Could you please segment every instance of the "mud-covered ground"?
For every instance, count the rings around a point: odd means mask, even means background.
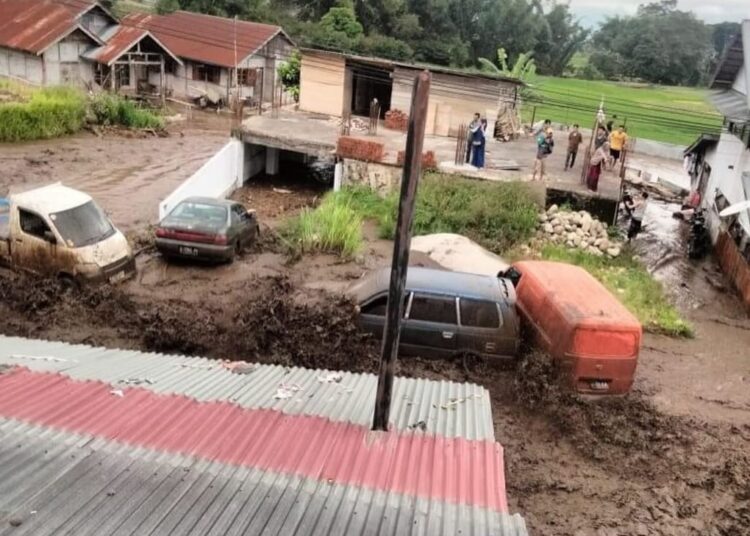
[[[595,402],[579,400],[556,387],[552,369],[542,357],[532,356],[504,370],[489,369],[482,363],[437,362],[412,359],[399,362],[399,375],[477,382],[488,388],[492,396],[496,438],[505,449],[508,494],[511,510],[524,514],[532,535],[691,535],[730,536],[750,534],[750,321],[711,261],[696,265],[684,262],[677,227],[656,204],[647,211],[645,232],[635,243],[656,276],[662,280],[697,333],[693,341],[645,335],[634,392],[626,397]],[[32,154],[15,145],[13,154],[0,145],[0,160],[11,165],[12,175],[0,175],[0,191],[15,183],[65,175],[90,182],[117,224],[128,229],[139,253],[137,278],[120,286],[67,291],[53,281],[39,281],[0,268],[0,333],[161,352],[175,352],[221,358],[373,372],[377,367],[377,345],[354,328],[352,307],[340,293],[366,271],[389,264],[392,243],[375,239],[375,230],[367,228],[367,248],[356,262],[344,263],[331,256],[306,257],[291,265],[272,230],[282,219],[319,198],[320,185],[303,188],[290,183],[253,184],[237,193],[237,198],[258,210],[264,226],[262,243],[231,265],[212,266],[166,263],[153,251],[145,225],[154,216],[135,201],[172,189],[159,180],[156,166],[147,172],[148,181],[127,172],[126,163],[151,156],[154,167],[165,152],[173,167],[165,171],[168,183],[201,163],[189,156],[200,149],[210,153],[226,139],[220,130],[202,133],[185,128],[184,136],[142,141],[84,136],[38,145],[53,153],[46,164],[27,161]],[[114,147],[114,157],[99,156],[101,144]],[[103,186],[106,169],[114,172],[111,188]],[[413,265],[432,265],[428,258],[412,256]]]

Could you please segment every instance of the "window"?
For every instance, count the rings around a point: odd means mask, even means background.
[[[50,218],[65,242],[71,247],[82,247],[99,242],[115,234],[116,231],[104,213],[94,202],[90,202],[75,208],[60,212],[50,214]]]
[[[497,304],[493,302],[468,299],[461,298],[460,302],[461,320],[461,324],[465,326],[483,328],[498,328],[500,325],[500,319]]]
[[[131,83],[130,76],[130,67],[127,65],[119,65],[115,67],[116,79],[115,77],[116,83],[118,88],[123,87],[129,87]]]
[[[220,83],[221,73],[221,68],[216,66],[201,64],[194,64],[192,69],[193,75],[193,80],[202,81],[218,84]]]
[[[41,217],[37,215],[19,208],[20,225],[23,232],[41,239],[45,239],[45,232],[50,231],[49,227]]]
[[[250,87],[255,87],[258,75],[258,69],[238,69],[237,76],[238,80],[238,84],[243,86]]]
[[[454,297],[433,296],[427,295],[414,294],[408,319],[449,324],[457,324],[456,301]]]
[[[362,310],[362,314],[378,316],[385,316],[387,311],[388,295],[379,297],[363,306]],[[404,314],[405,314],[409,299],[410,293],[407,291],[404,296]]]

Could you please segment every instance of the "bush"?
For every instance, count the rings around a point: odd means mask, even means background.
[[[292,254],[296,256],[308,253],[331,253],[339,255],[344,258],[351,258],[359,252],[363,244],[362,227],[362,218],[352,207],[348,196],[338,192],[327,194],[320,206],[313,210],[307,208],[299,215],[288,222],[281,232],[282,237],[287,243]]]
[[[102,92],[92,98],[90,104],[90,109],[95,117],[98,124],[107,125],[118,125],[136,129],[151,128],[163,128],[163,119],[154,113],[148,110],[140,108],[133,102],[116,95],[110,93]]]
[[[0,142],[15,142],[50,138],[77,132],[82,127],[86,112],[86,104],[84,94],[75,89],[63,87],[52,87],[28,92],[28,100],[24,102],[13,102],[0,105]]]
[[[503,253],[516,244],[528,240],[536,227],[538,208],[523,183],[501,183],[478,181],[436,173],[427,173],[419,186],[414,217],[413,232],[414,236],[436,233],[457,233],[469,237],[495,253]],[[363,218],[374,219],[378,222],[380,237],[392,239],[395,235],[396,220],[398,207],[398,193],[394,192],[383,199],[367,187],[345,189],[340,193]]]

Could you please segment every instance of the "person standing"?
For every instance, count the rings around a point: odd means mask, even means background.
[[[589,163],[589,167],[587,171],[586,180],[587,187],[594,192],[598,192],[598,184],[600,176],[608,156],[609,146],[605,140],[604,144],[598,147],[591,158]]]
[[[481,120],[478,125],[470,129],[471,135],[471,143],[472,151],[471,164],[478,169],[484,168],[485,162],[486,136],[486,124]]]
[[[550,119],[546,119],[542,122],[537,122],[533,127],[533,135],[536,137],[544,133],[552,128]]]
[[[616,131],[610,134],[610,154],[613,160],[612,167],[614,168],[621,156],[622,152],[625,148],[628,140],[628,138],[623,125],[620,125]]]
[[[645,213],[649,195],[644,191],[638,199],[631,199],[630,203],[626,204],[631,214],[631,220],[628,232],[627,239],[628,243],[638,235],[642,228],[642,223]]]
[[[608,134],[604,126],[600,125],[597,130],[594,142],[594,150],[598,149],[608,141]]]
[[[465,163],[470,163],[472,159],[472,149],[473,133],[476,128],[481,124],[481,116],[479,113],[475,113],[472,122],[469,124],[467,132],[467,143]]]
[[[538,175],[543,182],[546,169],[545,162],[547,158],[553,151],[554,146],[553,133],[551,128],[545,132],[538,135],[536,140],[537,142],[537,150],[533,173],[532,176],[532,181],[536,180],[537,173]]]
[[[581,133],[580,133],[578,124],[574,124],[573,128],[568,137],[568,147],[565,165],[565,171],[573,168],[576,160],[578,149],[583,140]]]

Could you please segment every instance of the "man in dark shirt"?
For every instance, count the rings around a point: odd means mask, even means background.
[[[573,128],[568,137],[568,147],[565,165],[565,171],[574,167],[575,162],[579,146],[583,140],[581,133],[580,133],[578,124],[574,124]]]
[[[613,131],[614,125],[617,120],[617,115],[613,115],[611,119],[607,123],[606,128],[608,133],[612,133]]]

